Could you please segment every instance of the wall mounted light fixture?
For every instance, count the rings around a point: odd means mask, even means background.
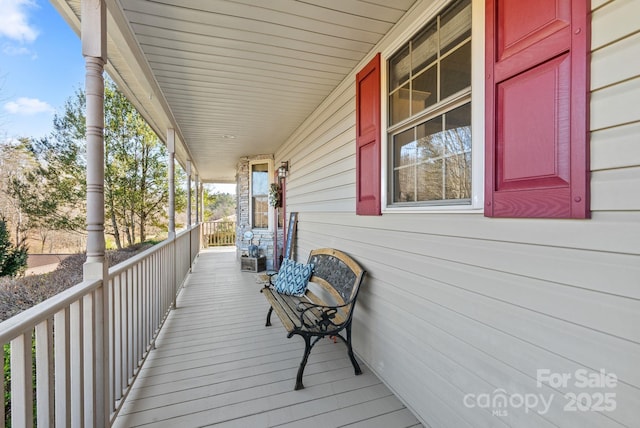
[[[289,168],[288,161],[282,161],[280,166],[278,169],[278,177],[281,179],[283,179],[287,176]]]

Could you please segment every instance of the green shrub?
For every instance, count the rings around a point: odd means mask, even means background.
[[[25,271],[27,264],[28,251],[24,240],[16,246],[11,243],[9,233],[6,226],[6,222],[4,218],[0,218],[0,277],[7,276],[13,277]]]

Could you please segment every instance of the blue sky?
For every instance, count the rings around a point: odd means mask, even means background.
[[[80,39],[70,28],[50,3],[46,0],[0,0],[0,141],[20,137],[41,137],[52,131],[52,122],[55,112],[62,113],[65,101],[79,88],[84,86],[84,60],[81,54]]]

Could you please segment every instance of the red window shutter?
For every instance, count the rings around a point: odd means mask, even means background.
[[[379,53],[356,75],[356,215],[381,215],[381,198],[380,194],[381,176],[381,123],[380,100],[381,91],[380,72],[380,55]]]
[[[495,217],[589,218],[588,69],[589,29],[588,2],[581,0],[538,0],[534,1],[486,0],[486,94],[485,215]]]

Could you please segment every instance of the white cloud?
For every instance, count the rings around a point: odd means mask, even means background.
[[[30,56],[34,59],[37,59],[37,54],[31,50],[23,46],[8,44],[4,44],[2,50],[3,53],[9,56]]]
[[[0,37],[4,37],[21,42],[32,42],[38,37],[38,30],[29,22],[28,9],[33,8],[37,6],[34,0],[0,0],[0,33]]]
[[[4,108],[9,114],[32,115],[42,113],[52,113],[55,111],[53,107],[47,103],[38,99],[22,97],[16,100],[5,103]]]

